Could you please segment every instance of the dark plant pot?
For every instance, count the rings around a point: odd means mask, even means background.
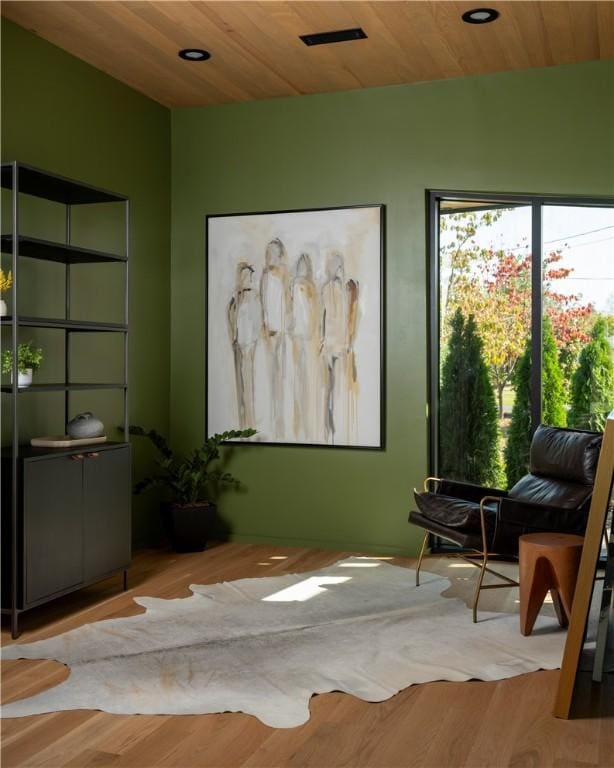
[[[169,503],[162,505],[162,511],[164,527],[176,552],[195,552],[204,550],[211,531],[216,512],[216,505],[206,501],[199,501],[189,504]]]

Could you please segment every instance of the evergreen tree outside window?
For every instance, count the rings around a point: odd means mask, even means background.
[[[571,387],[571,407],[569,413],[569,425],[576,428],[597,431],[603,431],[608,414],[614,406],[614,366],[612,362],[612,354],[606,331],[606,321],[600,317],[595,323],[591,334],[592,340],[583,349],[580,355],[578,366],[573,376]]]
[[[482,342],[478,334],[474,317],[470,315],[466,320],[458,308],[453,318],[448,353],[443,366],[440,402],[440,441],[441,471],[443,476],[484,485],[496,485],[500,479],[500,468],[498,442],[498,417],[495,396],[483,354]]]
[[[528,472],[531,435],[531,344],[529,339],[516,371],[515,382],[515,397],[505,454],[507,488],[511,488],[518,480]],[[545,317],[543,322],[542,339],[542,423],[552,426],[562,427],[566,426],[567,418],[565,407],[565,392],[563,384],[563,373],[559,360],[559,356],[549,318]]]

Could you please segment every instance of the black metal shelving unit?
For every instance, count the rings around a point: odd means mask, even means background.
[[[45,391],[64,391],[66,392],[84,390],[103,390],[107,389],[120,390],[120,389],[127,390],[127,384],[117,383],[87,383],[55,383],[33,384],[18,390],[19,395],[27,393]],[[3,393],[12,393],[13,389],[12,385],[0,387]]]
[[[88,331],[103,332],[107,331],[111,332],[118,331],[127,332],[128,328],[127,324],[109,323],[103,323],[88,321],[77,321],[62,319],[19,316],[16,321],[20,327],[46,328],[52,328],[79,331],[85,332]],[[0,326],[12,325],[13,320],[12,315],[10,315],[0,318]]]
[[[4,459],[11,464],[11,573],[11,608],[2,612],[10,612],[13,637],[17,635],[18,615],[24,609],[19,606],[18,583],[18,549],[20,542],[18,487],[20,461],[33,455],[30,446],[19,446],[19,409],[25,395],[34,396],[37,392],[64,391],[64,425],[69,421],[70,393],[79,390],[121,390],[123,394],[123,418],[124,434],[128,436],[128,320],[130,203],[128,197],[98,188],[14,161],[1,163],[1,186],[12,191],[12,232],[0,235],[1,253],[10,254],[13,282],[11,290],[12,314],[1,318],[0,327],[10,327],[13,360],[12,385],[1,385],[1,392],[11,396],[11,445],[3,449]],[[111,323],[82,321],[71,318],[71,264],[115,263],[124,268],[124,323]],[[19,314],[17,291],[21,258],[39,259],[65,265],[65,310],[63,318],[26,317]],[[26,389],[19,389],[17,351],[20,328],[38,328],[57,329],[64,332],[65,377],[63,382],[32,385]],[[80,383],[71,381],[70,358],[70,341],[73,333],[120,333],[123,337],[123,381],[114,383]],[[71,217],[73,206],[123,202],[125,217],[124,253],[117,254],[80,247],[71,242]],[[65,242],[54,242],[20,233],[20,196],[25,194],[64,205],[65,227]],[[36,455],[58,455],[58,449],[38,450]]]
[[[17,235],[17,249],[20,256],[66,264],[118,262],[127,262],[127,257],[70,245],[68,242],[64,244],[37,238]],[[13,235],[1,235],[1,248],[3,253],[12,253],[14,248]]]

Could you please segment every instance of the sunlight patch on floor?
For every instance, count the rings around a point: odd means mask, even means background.
[[[324,576],[320,577],[311,577],[262,599],[262,601],[277,602],[283,602],[298,601],[303,602],[327,591],[322,585],[340,584],[349,581],[353,577],[333,577]]]
[[[355,562],[351,563],[340,563],[338,567],[351,568],[372,568],[379,567],[381,563],[379,562]]]

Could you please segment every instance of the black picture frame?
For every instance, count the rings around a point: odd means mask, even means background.
[[[365,203],[367,204],[335,205],[313,208],[293,208],[278,210],[246,211],[206,214],[204,225],[204,258],[205,262],[204,277],[205,326],[204,331],[204,380],[205,384],[204,401],[204,432],[205,438],[209,437],[209,408],[208,403],[210,358],[210,341],[209,337],[211,304],[210,291],[212,284],[210,272],[210,222],[215,219],[225,218],[339,211],[370,208],[379,210],[379,314],[379,404],[380,408],[379,421],[379,445],[368,445],[334,444],[314,442],[288,442],[255,440],[231,441],[231,444],[285,448],[313,448],[360,451],[386,451],[386,257],[386,205],[382,203]]]

